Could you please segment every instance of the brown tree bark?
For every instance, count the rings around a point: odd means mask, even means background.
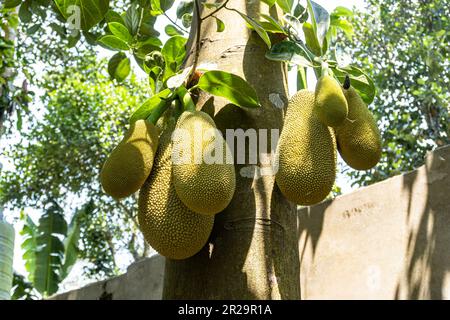
[[[227,209],[216,216],[214,229],[208,245],[194,257],[181,261],[167,260],[163,298],[168,299],[300,299],[298,246],[297,231],[296,207],[284,198],[276,186],[274,176],[268,176],[248,178],[241,174],[241,168],[245,172],[249,172],[249,165],[236,165],[237,186],[233,200]],[[244,109],[229,105],[225,99],[203,95],[199,97],[197,107],[213,115],[219,129],[270,129],[281,129],[287,98],[287,70],[284,65],[267,60],[265,54],[267,47],[257,34],[248,29],[243,19],[235,12],[226,9],[222,9],[214,15],[225,22],[225,31],[220,33],[216,32],[216,20],[210,17],[202,22],[200,36],[199,65],[214,65],[216,69],[234,73],[246,79],[256,90],[262,105],[261,109]],[[236,9],[252,17],[256,17],[269,7],[260,1],[230,0],[227,7]],[[198,18],[194,14],[194,20],[188,46],[188,56],[186,65],[192,65],[195,55]],[[203,11],[200,16],[205,17],[209,11]],[[271,15],[277,18],[277,12],[273,11]]]

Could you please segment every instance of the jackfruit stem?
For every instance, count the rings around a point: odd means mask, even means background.
[[[343,86],[344,89],[347,90],[350,88],[351,84],[350,78],[348,74],[346,74],[346,75]]]
[[[195,105],[189,92],[185,87],[182,86],[177,89],[177,94],[182,105],[184,110],[187,111],[194,111],[196,110]]]
[[[329,66],[327,62],[322,62],[321,69],[321,77],[325,76],[326,75],[330,75],[330,73]]]
[[[146,120],[150,122],[155,125],[156,124],[158,120],[167,108],[171,102],[171,99],[161,99],[160,103],[157,106],[151,113],[147,118]]]

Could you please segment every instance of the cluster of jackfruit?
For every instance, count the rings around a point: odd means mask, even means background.
[[[278,169],[276,176],[276,182],[284,196],[289,200],[299,205],[312,205],[324,200],[331,191],[335,181],[336,173],[337,149],[345,162],[351,167],[358,170],[368,170],[377,164],[381,156],[381,136],[374,118],[364,102],[352,86],[344,84],[343,88],[334,78],[328,75],[324,75],[318,81],[314,92],[306,90],[299,91],[290,99],[285,119],[284,127],[277,147]]]
[[[171,259],[183,259],[193,256],[205,246],[212,230],[215,216],[229,205],[234,195],[236,184],[235,167],[230,149],[211,117],[203,111],[188,111],[180,112],[168,109],[155,125],[146,120],[139,120],[132,124],[122,140],[109,156],[101,170],[100,179],[105,192],[117,199],[129,196],[140,190],[138,219],[141,230],[147,242],[162,255]],[[355,169],[364,170],[371,168],[379,161],[381,154],[381,139],[375,120],[354,88],[344,85],[344,89],[333,77],[326,75],[319,79],[315,91],[301,90],[290,99],[283,129],[277,147],[278,170],[275,177],[278,187],[287,199],[299,205],[313,205],[325,199],[332,189],[336,176],[337,149],[348,164]]]
[[[146,241],[163,256],[172,259],[183,259],[193,256],[202,249],[207,242],[213,227],[215,214],[224,210],[231,201],[235,191],[236,181],[233,159],[229,157],[230,151],[228,146],[209,115],[200,111],[184,111],[178,119],[166,114],[154,125],[146,120],[139,120],[132,125],[121,142],[112,152],[101,170],[100,179],[105,192],[117,199],[129,196],[140,189],[138,205],[139,209],[138,218],[140,227]],[[215,154],[214,162],[205,161],[205,155],[216,152],[221,149],[223,154]],[[174,161],[175,152],[186,154],[175,154],[184,161]],[[200,128],[202,132],[195,132]],[[215,148],[218,144],[222,148]]]

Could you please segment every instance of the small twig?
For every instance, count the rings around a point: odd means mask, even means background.
[[[200,18],[201,21],[205,20],[210,17],[212,16],[220,10],[226,6],[226,5],[229,1],[230,0],[226,0],[226,1],[212,12],[205,16],[206,17]]]
[[[197,23],[196,36],[196,47],[193,65],[191,72],[191,76],[195,72],[198,62],[201,44],[200,42],[201,26],[202,19],[200,16],[200,7],[198,1],[199,0],[194,0],[195,8],[195,12],[198,19]]]
[[[200,9],[199,0],[194,0],[195,8],[195,14],[197,18],[196,33],[196,44],[195,42],[196,47],[195,52],[194,59],[191,71],[189,77],[189,79],[194,75],[198,64],[199,57],[201,45],[201,29],[202,21],[203,21],[214,15],[220,10],[223,8],[226,8],[226,4],[230,1],[228,0],[224,1],[220,6],[210,13],[205,16],[206,17],[201,17]]]
[[[173,24],[179,29],[185,33],[188,33],[188,31],[182,27],[180,26],[164,12],[164,14],[163,15]]]
[[[142,7],[141,10],[140,17],[138,25],[138,29],[136,33],[138,36],[140,33],[141,27],[143,20],[144,13],[144,9]]]

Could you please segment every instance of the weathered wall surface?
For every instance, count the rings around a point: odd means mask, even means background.
[[[97,300],[101,299],[110,300],[158,300],[162,298],[163,280],[164,276],[165,260],[162,256],[157,255],[135,263],[128,267],[127,272],[120,276],[88,285],[82,288],[57,295],[50,298],[56,300]]]
[[[313,207],[300,209],[298,213],[298,227],[300,266],[300,282],[302,299],[450,299],[450,146],[437,150],[429,155],[425,165],[414,171],[359,190]],[[165,259],[159,255],[130,265],[126,274],[106,281],[95,283],[80,289],[57,295],[52,299],[161,299]]]
[[[313,207],[303,209],[299,211],[299,248],[301,264],[300,279],[303,299],[450,299],[450,146],[437,150],[428,156],[425,165],[414,171],[359,190]]]

